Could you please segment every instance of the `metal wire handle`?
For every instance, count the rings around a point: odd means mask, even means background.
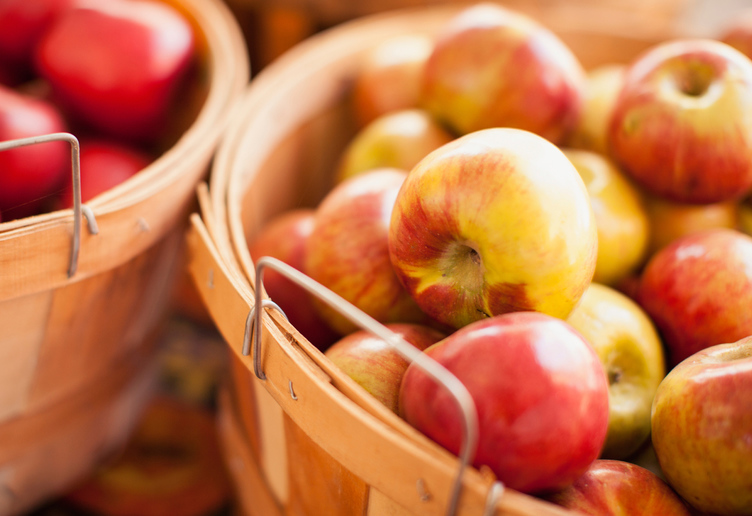
[[[382,339],[388,343],[407,360],[416,364],[452,395],[463,416],[463,435],[459,458],[460,464],[454,481],[446,514],[452,516],[456,514],[462,487],[462,478],[465,468],[473,461],[478,441],[478,418],[476,406],[468,390],[458,378],[443,366],[395,333],[338,295],[298,270],[282,261],[272,257],[264,256],[256,261],[256,276],[255,303],[249,318],[253,317],[255,321],[252,326],[247,323],[243,352],[247,355],[247,349],[252,348],[254,368],[257,377],[261,380],[267,379],[260,365],[261,326],[261,317],[263,310],[255,310],[256,307],[272,306],[262,300],[263,271],[267,267],[275,270],[337,310],[354,324]]]
[[[71,148],[71,162],[74,206],[73,205],[74,225],[68,272],[69,279],[74,276],[77,269],[81,238],[81,219],[83,215],[87,220],[89,232],[93,234],[98,234],[98,228],[93,211],[81,203],[80,156],[80,147],[78,139],[70,133],[61,132],[38,136],[11,140],[0,142],[0,151],[26,146],[56,141],[64,141],[69,143]]]

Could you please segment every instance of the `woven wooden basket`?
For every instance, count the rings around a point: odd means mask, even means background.
[[[266,68],[254,79],[215,156],[210,187],[198,189],[202,215],[194,214],[189,232],[189,270],[230,351],[232,369],[231,387],[220,397],[220,427],[226,455],[245,515],[432,515],[447,514],[459,460],[410,427],[344,375],[273,308],[262,308],[260,340],[249,329],[249,314],[255,314],[255,268],[247,244],[269,218],[293,207],[315,207],[330,187],[337,157],[356,129],[348,104],[348,92],[365,52],[389,36],[434,31],[458,10],[458,6],[438,6],[379,14],[351,21],[307,39]],[[642,50],[674,34],[667,31],[655,32],[626,24],[616,16],[594,16],[574,8],[564,16],[562,9],[539,13],[536,18],[559,34],[587,68],[614,62],[627,62]],[[539,499],[509,490],[495,500],[494,480],[473,468],[466,468],[461,478],[461,494],[455,515],[553,515],[570,513]],[[256,377],[253,358],[241,352],[250,341],[266,379]]]
[[[82,475],[130,429],[134,411],[121,412],[113,419],[108,415],[119,406],[136,402],[145,362],[151,354],[150,337],[165,312],[184,245],[185,225],[195,202],[195,186],[206,177],[215,148],[249,79],[248,49],[235,19],[222,0],[168,0],[190,18],[198,34],[198,77],[185,92],[185,101],[174,117],[174,136],[162,155],[132,178],[88,203],[99,229],[96,235],[84,227],[76,241],[74,211],[69,209],[0,224],[0,456],[0,515],[15,514],[58,492]],[[73,461],[74,439],[85,449]],[[45,450],[44,461],[35,450]],[[143,366],[127,366],[135,360]]]

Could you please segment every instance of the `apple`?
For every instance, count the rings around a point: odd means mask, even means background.
[[[352,94],[353,110],[358,126],[364,127],[386,113],[419,107],[421,83],[424,65],[433,47],[433,39],[427,35],[417,34],[407,34],[388,38],[371,49],[365,56],[356,76]]]
[[[722,42],[706,39],[676,39],[655,46],[636,58],[628,67],[621,92],[615,104],[609,128],[609,146],[611,154],[622,169],[651,194],[674,201],[698,204],[737,200],[752,188],[752,61],[740,52]]]
[[[567,322],[578,331],[594,347],[607,375],[609,386],[609,421],[607,437],[601,454],[601,458],[626,459],[640,448],[648,439],[650,432],[650,411],[655,392],[666,373],[664,354],[661,340],[650,318],[636,302],[612,288],[592,282],[577,306],[567,318]]]
[[[521,13],[491,2],[484,2],[462,9],[438,31],[433,50],[425,65],[421,98],[421,105],[458,134],[466,134],[477,130],[495,127],[512,127],[531,131],[559,144],[575,126],[580,115],[586,74],[574,54],[553,32]]]
[[[546,497],[548,501],[585,515],[600,516],[643,515],[680,516],[690,516],[689,510],[684,502],[663,480],[647,469],[625,461],[603,459],[594,461],[584,474],[570,486],[563,490]]]
[[[250,241],[249,249],[252,259],[256,260],[264,256],[276,258],[305,273],[305,255],[307,242],[313,230],[315,209],[309,208],[298,208],[283,212],[273,217],[264,224],[256,236]],[[265,269],[263,278],[264,288],[271,299],[281,307],[291,324],[316,347],[323,351],[338,339],[339,335],[324,322],[313,305],[313,299],[308,292],[301,287],[273,269]]]
[[[748,57],[752,58],[752,10],[748,7],[734,13],[732,17],[722,25],[718,31],[716,38],[720,41],[729,45],[738,50]]]
[[[52,25],[39,42],[35,56],[35,67],[38,74],[49,82],[56,102],[63,107],[69,117],[84,123],[109,136],[150,142],[164,130],[172,100],[180,87],[192,61],[196,42],[192,25],[182,13],[167,3],[139,0],[109,0],[105,2],[89,2],[68,10]]]
[[[395,168],[409,171],[424,157],[430,152],[455,138],[445,130],[425,111],[418,109],[407,109],[388,113],[379,117],[357,132],[344,149],[337,172],[336,181],[338,182],[368,170],[385,167]]]
[[[644,196],[647,213],[650,223],[650,235],[648,249],[648,255],[650,256],[673,241],[683,236],[710,229],[719,228],[736,229],[740,224],[740,211],[738,202],[729,201],[706,204],[691,204],[674,202],[666,199],[653,196]]]
[[[5,73],[0,73],[0,82],[10,86],[15,86],[31,78],[32,74],[32,60],[35,47],[45,31],[52,25],[59,16],[74,5],[79,0],[3,0],[0,4],[0,69]]]
[[[608,156],[608,129],[611,115],[622,86],[627,65],[619,63],[612,63],[599,66],[587,71],[582,112],[577,124],[569,136],[566,143],[569,147],[593,151]]]
[[[593,278],[598,244],[596,222],[585,185],[577,171],[561,150],[545,139],[528,131],[510,128],[494,128],[474,132],[448,143],[426,156],[409,174],[397,196],[389,229],[389,251],[394,270],[404,286],[425,313],[445,325],[458,328],[477,320],[512,311],[534,310],[562,318],[567,317]]]
[[[10,149],[0,152],[0,209],[4,214],[5,221],[37,214],[46,198],[51,195],[64,183],[66,175],[70,175],[71,152],[67,142],[55,141]],[[67,131],[67,125],[61,113],[53,104],[45,100],[17,92],[10,88],[0,85],[0,141],[6,141],[39,136]]]
[[[657,326],[667,347],[670,366],[674,366],[691,355],[710,346],[735,341],[752,334],[752,313],[749,309],[752,304],[752,237],[738,231],[729,229],[715,229],[684,236],[658,251],[647,264],[640,279],[638,294],[639,302]]]
[[[608,421],[608,385],[600,361],[589,343],[565,321],[537,312],[517,312],[496,316],[469,324],[423,351],[456,376],[468,390],[476,406],[478,417],[478,442],[473,465],[488,467],[507,487],[526,493],[535,493],[561,489],[575,481],[599,455],[606,436]],[[459,454],[463,421],[456,403],[445,387],[439,385],[419,367],[412,362],[403,377],[400,393],[400,412],[407,422],[451,452]]]
[[[391,214],[397,194],[407,175],[405,171],[389,168],[379,168],[357,175],[338,184],[322,200],[316,209],[313,228],[307,241],[305,251],[304,272],[314,279],[381,323],[409,322],[418,323],[427,322],[427,318],[401,284],[391,265],[388,244],[388,231]],[[324,320],[341,335],[348,335],[359,328],[334,309],[316,299],[314,303]]]
[[[598,251],[593,281],[608,285],[614,285],[638,268],[643,262],[646,256],[650,227],[649,221],[641,192],[628,180],[610,159],[603,155],[592,151],[564,148],[564,153],[575,167],[586,185],[595,216],[598,233]]]
[[[678,364],[666,377],[658,388],[652,409],[652,441],[661,468],[669,484],[690,504],[700,511],[715,514],[750,515],[752,511],[752,336],[735,341],[715,345],[697,352]]]
[[[149,165],[154,160],[151,156],[142,150],[130,145],[112,140],[98,139],[81,140],[80,145],[81,202],[86,202],[125,181]],[[65,189],[60,196],[62,209],[73,207],[72,182],[70,176],[66,176],[69,178]]]
[[[367,331],[359,330],[344,337],[325,350],[325,355],[346,374],[393,412],[398,413],[399,391],[403,375],[410,363],[387,342]],[[392,323],[385,326],[421,351],[445,337],[443,333],[433,328],[424,325],[401,323]]]

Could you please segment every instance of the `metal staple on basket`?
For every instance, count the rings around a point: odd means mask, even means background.
[[[264,310],[255,310],[256,307],[273,307],[284,313],[278,305],[269,299],[262,299],[263,271],[268,267],[283,275],[345,316],[353,323],[387,342],[408,361],[414,362],[435,381],[444,387],[455,400],[463,416],[463,432],[459,458],[459,468],[454,480],[446,515],[453,516],[457,513],[462,486],[462,480],[465,469],[470,465],[474,456],[478,440],[478,418],[476,406],[468,390],[457,377],[443,366],[392,331],[335,293],[283,261],[269,256],[263,256],[256,261],[256,287],[254,291],[255,302],[247,318],[244,339],[243,354],[248,355],[252,350],[254,369],[257,377],[262,380],[267,379],[260,365],[261,325],[261,315]],[[503,492],[503,484],[496,482],[491,488],[487,502],[486,513],[487,515]]]
[[[81,217],[86,218],[88,230],[92,234],[98,234],[98,226],[93,212],[89,207],[82,204],[81,199],[80,156],[80,145],[78,139],[70,133],[61,132],[32,137],[22,138],[0,142],[0,151],[8,150],[26,146],[57,141],[63,141],[69,143],[71,148],[71,163],[74,206],[73,204],[74,226],[68,272],[69,279],[74,276],[77,269],[81,238]]]

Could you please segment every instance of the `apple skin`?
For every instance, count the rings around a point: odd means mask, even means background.
[[[359,127],[364,127],[386,113],[419,107],[421,83],[424,65],[433,48],[433,39],[427,35],[409,34],[389,38],[374,47],[367,53],[355,79],[352,101],[354,114]]]
[[[498,316],[470,324],[425,350],[426,354],[453,373],[467,388],[476,405],[479,421],[478,445],[473,463],[476,467],[487,466],[508,487],[525,493],[534,493],[563,489],[582,474],[593,460],[597,459],[606,436],[608,421],[608,385],[600,361],[589,343],[565,321],[543,314],[532,312],[517,312]],[[412,362],[404,375],[400,393],[400,412],[407,422],[453,453],[459,454],[462,431],[461,415],[453,397]]]
[[[409,322],[424,323],[429,320],[401,284],[391,265],[388,244],[388,233],[390,218],[397,194],[407,175],[403,170],[382,168],[368,171],[341,182],[329,192],[317,207],[312,231],[306,243],[304,272],[314,279],[381,323]],[[316,299],[314,304],[325,321],[342,336],[360,329],[334,309]]]
[[[420,104],[459,135],[494,127],[512,127],[531,131],[557,144],[561,143],[576,124],[581,111],[585,74],[580,63],[567,46],[549,30],[521,13],[490,2],[484,2],[463,9],[438,32],[432,52],[425,65]]]
[[[620,95],[616,101],[609,128],[609,147],[611,155],[623,170],[651,194],[677,202],[701,204],[737,200],[752,187],[752,61],[729,45],[708,39],[677,39],[657,45],[636,58],[628,68]]]
[[[43,36],[35,54],[35,68],[38,74],[49,82],[56,102],[64,109],[70,119],[76,119],[107,135],[132,140],[151,142],[165,129],[171,103],[192,61],[196,43],[192,25],[180,11],[166,3],[137,0],[109,0],[105,2],[90,2],[67,10]]]
[[[343,337],[326,350],[325,355],[346,374],[393,412],[398,413],[399,391],[403,375],[409,365],[408,361],[387,342],[367,331],[360,330]],[[422,325],[402,323],[392,323],[385,326],[421,351],[447,336],[436,329]]]
[[[652,412],[652,442],[662,470],[669,484],[690,504],[700,511],[713,514],[744,515],[752,514],[752,336],[730,343],[719,344],[697,352],[676,366],[661,383],[655,397]]]
[[[563,152],[575,167],[586,185],[595,216],[598,233],[598,251],[593,281],[608,285],[614,285],[642,265],[646,257],[650,231],[650,225],[642,194],[622,173],[610,159],[596,152],[578,149],[564,148]]]
[[[345,148],[342,155],[335,180],[339,182],[363,172],[374,169],[388,167],[409,171],[428,153],[453,140],[454,136],[449,133],[425,111],[418,109],[408,109],[387,113],[379,117],[357,132]]]
[[[0,208],[4,213],[5,221],[36,214],[40,211],[46,197],[52,195],[55,190],[61,187],[70,171],[71,154],[68,144],[64,142],[49,142],[6,150],[0,153]],[[0,86],[0,141],[26,138],[67,131],[67,125],[62,115],[54,105],[46,100],[17,92],[8,87]]]
[[[305,273],[305,258],[307,241],[313,231],[315,210],[311,208],[298,208],[281,213],[267,221],[249,245],[249,249],[252,259],[256,260],[264,256],[276,258],[300,271]],[[316,347],[323,351],[333,344],[340,337],[319,315],[313,304],[313,299],[307,291],[273,269],[265,269],[263,279],[265,289],[270,298],[282,308],[291,324]]]
[[[592,282],[567,320],[594,348],[605,370],[609,383],[609,427],[601,458],[616,459],[626,459],[640,448],[650,436],[650,410],[655,392],[666,373],[664,354],[661,340],[651,320],[638,304],[623,294],[607,286]]]
[[[647,264],[640,279],[637,300],[657,326],[668,351],[668,364],[672,367],[691,355],[710,346],[735,341],[752,334],[752,314],[749,309],[752,304],[752,237],[738,231],[729,229],[713,229],[685,236],[666,246],[653,256]]]
[[[122,183],[148,166],[154,159],[144,151],[133,146],[113,140],[97,139],[80,141],[80,148],[81,200],[86,203],[98,195]],[[66,188],[61,197],[61,208],[69,208],[73,206],[72,183],[71,176],[67,176]]]
[[[596,516],[619,516],[623,515],[638,516],[642,515],[647,516],[657,515],[668,516],[690,516],[689,510],[681,498],[659,477],[647,469],[625,461],[600,459],[593,462],[586,472],[567,488],[545,498],[558,505],[576,511],[580,514]]]
[[[427,156],[411,171],[397,197],[389,230],[389,249],[393,267],[402,283],[424,312],[441,323],[457,329],[479,319],[508,312],[530,310],[566,318],[593,278],[598,244],[596,222],[585,185],[577,171],[560,149],[541,137],[527,131],[509,128],[495,128],[475,132],[448,143]]]
[[[566,143],[568,147],[592,151],[604,155],[608,155],[608,128],[613,108],[622,86],[626,69],[626,64],[614,63],[600,66],[591,70],[587,71],[582,111],[577,124],[569,136]]]
[[[646,210],[650,223],[650,235],[647,255],[651,256],[659,250],[680,237],[706,230],[719,228],[736,229],[740,224],[741,216],[738,202],[729,201],[706,204],[690,204],[674,202],[653,196],[644,196]]]

